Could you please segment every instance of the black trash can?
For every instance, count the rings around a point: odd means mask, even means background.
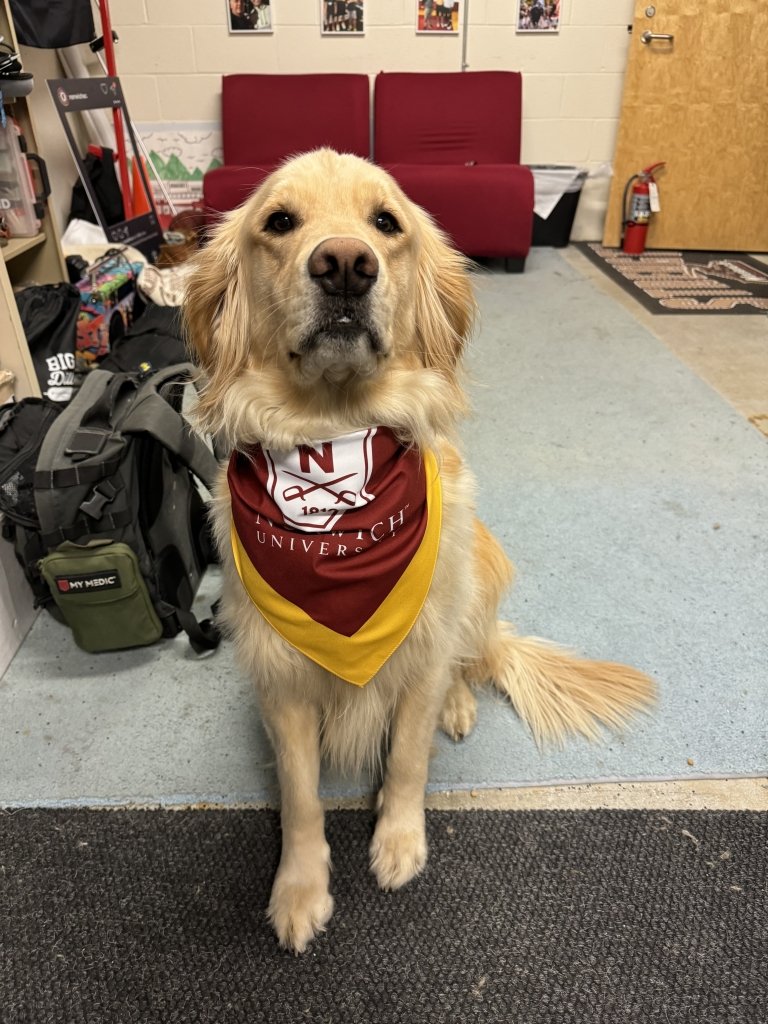
[[[537,246],[566,247],[569,243],[571,232],[582,188],[587,172],[575,166],[563,165],[529,165],[536,181],[537,171],[545,172],[550,181],[556,182],[558,176],[562,178],[564,191],[552,211],[546,219],[534,212],[532,245]]]

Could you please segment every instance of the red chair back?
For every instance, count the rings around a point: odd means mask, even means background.
[[[407,163],[411,164],[520,163],[522,78],[520,73],[505,71],[480,71],[475,72],[415,73],[379,73],[375,80],[374,103],[374,159],[381,164]]]
[[[370,157],[370,90],[368,76],[363,74],[237,74],[224,77],[222,83],[222,124],[224,165],[249,165],[274,166],[289,156],[324,146],[365,157]]]

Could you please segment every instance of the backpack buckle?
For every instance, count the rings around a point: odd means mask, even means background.
[[[90,517],[97,520],[101,518],[103,514],[105,506],[112,502],[118,492],[118,490],[110,480],[105,480],[98,484],[94,489],[90,497],[80,505],[80,510]]]

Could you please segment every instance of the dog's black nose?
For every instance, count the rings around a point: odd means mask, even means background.
[[[316,247],[310,255],[308,261],[309,274],[329,296],[359,297],[364,295],[375,281],[378,275],[379,267],[377,258],[371,249],[359,239],[342,237],[334,237],[325,240]]]

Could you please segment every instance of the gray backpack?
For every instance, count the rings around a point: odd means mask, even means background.
[[[37,515],[35,543],[31,545],[29,522],[22,531],[26,556],[20,560],[40,603],[71,628],[77,645],[90,652],[146,645],[184,630],[198,653],[216,648],[221,636],[211,620],[198,621],[190,609],[206,566],[215,560],[207,515],[207,504],[196,483],[197,479],[210,491],[219,470],[216,458],[204,441],[192,431],[181,411],[184,385],[194,378],[191,364],[180,364],[152,373],[115,373],[98,369],[89,372],[80,391],[48,427],[34,465],[34,503]]]

